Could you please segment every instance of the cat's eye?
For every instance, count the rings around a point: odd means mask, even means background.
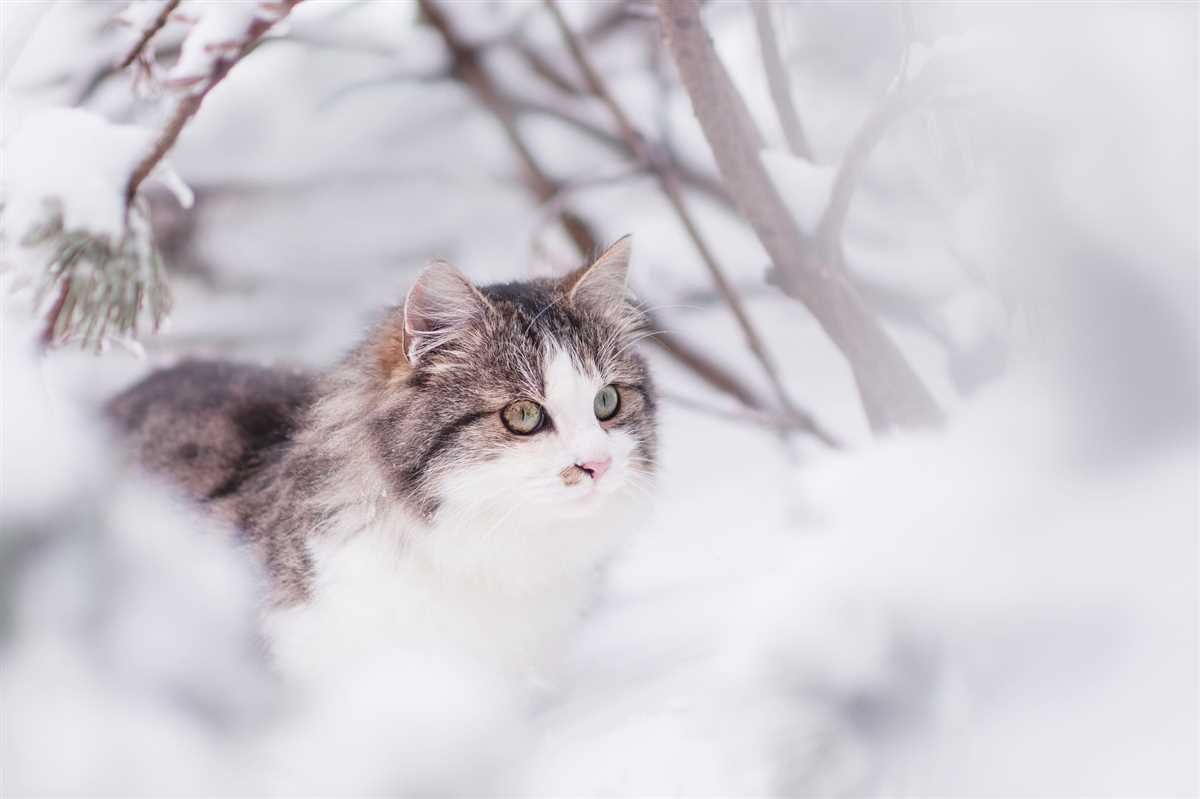
[[[594,398],[594,412],[598,420],[606,421],[614,417],[620,408],[620,395],[616,386],[611,384],[601,388]]]
[[[531,400],[517,400],[504,407],[501,411],[501,418],[505,426],[512,432],[519,435],[528,435],[536,432],[543,426],[545,419],[545,414],[541,406]]]

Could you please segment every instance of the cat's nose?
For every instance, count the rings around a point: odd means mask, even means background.
[[[594,480],[599,480],[608,470],[612,463],[612,457],[607,457],[602,459],[583,462],[578,464],[579,468],[586,472]]]

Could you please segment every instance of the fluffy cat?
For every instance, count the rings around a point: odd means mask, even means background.
[[[532,676],[586,603],[597,569],[643,508],[655,462],[655,395],[645,362],[634,349],[643,320],[626,292],[630,247],[626,236],[590,264],[564,277],[477,287],[446,262],[435,262],[422,273],[404,300],[335,369],[320,377],[220,362],[187,362],[155,373],[112,400],[107,409],[144,467],[167,476],[196,500],[236,526],[262,559],[272,584],[264,629],[281,667],[295,675],[320,675],[380,645],[450,648]]]

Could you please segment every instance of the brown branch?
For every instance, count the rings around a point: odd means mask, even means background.
[[[180,0],[168,0],[154,21],[145,29],[133,47],[118,65],[118,69],[124,69],[130,66],[143,52],[151,40],[167,23],[170,16],[180,4]]]
[[[675,176],[658,149],[647,144],[647,139],[635,126],[591,61],[583,43],[570,27],[555,0],[543,0],[579,68],[591,93],[604,104],[612,116],[629,151],[635,158],[649,166],[661,189],[695,247],[718,291],[729,308],[742,332],[748,346],[764,373],[780,407],[787,417],[811,420],[811,415],[799,409],[788,394],[774,362],[735,288],[726,276],[688,208]],[[827,444],[836,447],[836,440],[819,426],[813,425],[811,431]]]
[[[460,37],[450,20],[436,0],[418,0],[423,17],[437,30],[452,55],[451,74],[469,88],[484,107],[496,118],[520,160],[527,175],[527,184],[541,203],[555,202],[563,187],[547,175],[523,139],[515,121],[515,113],[505,94],[499,89],[480,63],[478,50]],[[767,406],[732,373],[705,353],[673,334],[660,332],[649,340],[711,387],[734,398],[747,407],[756,410],[766,410]],[[585,221],[569,210],[562,208],[557,215],[582,257],[592,257],[596,249],[597,238]],[[785,426],[784,420],[780,420],[779,429]]]
[[[775,265],[779,283],[785,293],[803,302],[848,360],[871,428],[878,433],[894,427],[919,427],[938,423],[942,417],[936,402],[889,336],[876,322],[843,272],[822,261],[780,198],[759,157],[760,140],[738,107],[738,94],[703,25],[697,0],[657,0],[665,38],[724,182]]]
[[[765,403],[743,382],[735,377],[731,372],[711,358],[707,353],[676,334],[668,331],[663,331],[649,339],[668,354],[711,387],[734,398],[748,409],[765,412],[768,410]],[[776,419],[776,430],[786,427],[786,420]]]
[[[232,55],[219,57],[214,61],[209,73],[201,79],[202,83],[199,89],[192,90],[179,101],[171,118],[157,140],[152,150],[135,168],[126,186],[125,195],[126,209],[132,207],[139,187],[172,148],[189,120],[199,109],[206,95],[225,77],[235,64],[251,50],[274,24],[285,17],[302,0],[278,0],[273,4],[280,11],[274,19],[268,20],[257,17],[251,22]]]
[[[792,420],[782,420],[776,416],[753,408],[742,408],[735,412],[686,396],[671,392],[662,392],[661,397],[664,401],[686,409],[718,418],[724,421],[730,421],[752,425],[775,433],[780,432],[782,423],[784,433],[811,433],[807,425],[800,421]]]
[[[581,94],[582,90],[556,67],[539,51],[525,40],[514,44],[514,48],[534,73],[552,85],[559,91],[566,95],[577,96]]]
[[[631,21],[644,21],[645,17],[635,14],[636,0],[617,0],[602,14],[590,21],[582,33],[583,38],[589,42],[595,43],[603,40],[619,30],[627,23]]]
[[[812,160],[812,153],[793,100],[789,76],[779,48],[767,0],[750,0],[759,41],[763,66],[771,96],[790,151],[794,156],[807,160]]]
[[[550,202],[559,192],[561,186],[545,173],[521,135],[516,123],[514,110],[504,99],[491,78],[481,65],[478,48],[467,43],[458,33],[442,9],[432,0],[419,0],[419,6],[425,18],[439,33],[451,54],[451,74],[470,89],[499,122],[522,165],[527,184],[541,203]],[[579,251],[589,257],[597,250],[597,239],[586,223],[572,211],[565,209],[559,215],[559,220]]]

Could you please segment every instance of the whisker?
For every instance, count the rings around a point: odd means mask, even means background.
[[[638,335],[628,342],[611,357],[616,358],[633,346],[648,338],[671,332],[667,330],[658,330]]]
[[[565,295],[560,295],[547,305],[533,317],[525,329],[524,334],[526,337],[535,323],[547,312],[559,302],[567,296]]]

